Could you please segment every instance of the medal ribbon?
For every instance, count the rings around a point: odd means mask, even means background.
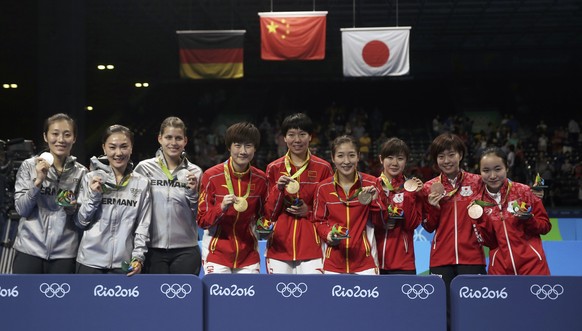
[[[230,174],[230,172],[228,169],[228,160],[224,162],[224,174],[226,182],[227,188],[230,194],[235,194]],[[245,199],[249,196],[250,192],[252,175],[249,179],[249,184],[248,182],[247,190],[245,194],[245,195],[241,197]],[[242,196],[238,196],[236,197],[240,197]]]
[[[403,188],[404,187],[404,183],[407,179],[408,178],[404,177],[404,181],[402,183],[398,188],[394,189],[394,188],[391,183],[390,179],[388,179],[386,175],[382,172],[380,176],[386,188],[390,191],[396,192],[396,193],[400,192]]]
[[[487,202],[482,200],[476,200],[475,199],[474,204],[476,204],[482,207],[493,206],[497,205],[494,203]]]
[[[107,182],[105,182],[103,186],[102,184],[102,189],[104,193],[108,193],[112,191],[117,191],[124,187],[128,184],[131,174],[132,173],[127,173],[122,179],[120,184],[111,184]]]
[[[334,187],[335,192],[339,200],[345,204],[348,205],[350,201],[354,200],[359,195],[362,190],[362,182],[360,174],[358,172],[354,182],[359,181],[360,183],[360,187],[349,197],[344,201],[340,196],[337,190],[337,185],[340,185],[338,180],[337,177],[337,172],[334,176],[334,182],[337,184]]]
[[[176,179],[175,178],[171,173],[166,165],[163,161],[161,155],[158,159],[158,163],[160,166],[162,170],[162,171],[170,181],[171,182],[172,182]]]
[[[460,177],[456,183],[455,182],[455,186],[453,190],[447,193],[446,194],[447,197],[451,197],[452,196],[457,192],[461,185],[462,181],[464,177],[464,174],[461,170]],[[439,176],[439,179],[438,181],[440,184],[441,180],[441,176]]]
[[[299,177],[305,170],[308,166],[311,154],[308,148],[307,154],[307,158],[304,163],[302,167],[297,170],[292,176],[291,173],[291,166],[290,161],[289,150],[285,156],[285,163],[286,173],[283,174],[291,177],[290,178],[294,179]]]
[[[488,206],[494,206],[497,204],[495,203],[484,202],[484,195],[486,190],[486,186],[483,190],[481,200],[475,200],[474,202],[479,205],[483,207]],[[508,181],[508,185],[507,190],[504,196],[501,200],[499,205],[502,206],[506,203],[509,194],[512,187],[512,182],[509,178]]]

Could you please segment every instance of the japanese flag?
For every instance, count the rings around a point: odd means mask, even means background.
[[[386,76],[399,76],[408,74],[410,69],[409,58],[409,47],[410,27],[378,27],[376,28],[342,28],[342,44],[343,66],[343,73],[345,77]]]

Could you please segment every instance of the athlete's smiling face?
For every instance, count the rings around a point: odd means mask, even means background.
[[[255,154],[256,148],[253,143],[232,143],[229,149],[233,167],[235,171],[240,172],[246,171]]]
[[[396,155],[388,155],[383,160],[380,156],[380,162],[382,163],[383,169],[384,174],[388,176],[389,178],[393,178],[397,176],[403,172],[405,168],[407,160],[406,156],[402,153]]]
[[[115,132],[108,136],[105,142],[102,147],[105,155],[106,155],[109,162],[110,166],[120,174],[124,173],[131,156],[132,152],[132,144],[130,138],[125,134],[121,132]]]
[[[299,129],[289,129],[284,137],[284,141],[285,141],[290,152],[300,157],[304,157],[306,155],[312,136],[307,132],[303,130]]]
[[[460,162],[462,158],[462,154],[455,150],[451,149],[447,149],[437,155],[437,164],[440,170],[446,175],[450,178],[454,177],[459,173],[460,169]]]
[[[350,142],[345,142],[338,145],[334,152],[332,160],[337,170],[339,175],[348,178],[353,178],[353,175],[356,173],[359,160],[359,155],[355,145]]]
[[[173,159],[179,159],[187,143],[187,137],[185,137],[183,129],[169,126],[164,129],[163,134],[158,135],[158,141],[166,158]]]
[[[480,160],[480,173],[483,181],[487,186],[488,190],[493,193],[497,193],[500,189],[504,182],[507,177],[507,166],[502,158],[492,153],[490,153],[482,156]]]
[[[48,130],[44,134],[44,139],[48,146],[51,153],[58,157],[64,157],[69,156],[71,151],[72,147],[76,140],[76,138],[73,126],[69,121],[65,120],[59,120],[52,123],[48,126]]]

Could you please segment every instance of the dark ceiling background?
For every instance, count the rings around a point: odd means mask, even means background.
[[[235,0],[112,0],[22,1],[10,0],[0,3],[0,83],[18,82],[19,90],[0,90],[0,107],[4,113],[15,115],[15,120],[3,120],[0,128],[5,138],[22,137],[39,138],[43,119],[57,111],[68,112],[80,118],[87,146],[96,144],[101,127],[118,121],[147,131],[169,113],[187,117],[194,124],[210,122],[222,113],[249,114],[256,117],[286,109],[302,108],[316,113],[334,101],[349,106],[381,107],[395,118],[407,119],[423,113],[428,120],[437,112],[458,112],[482,108],[511,112],[521,109],[524,117],[534,114],[560,120],[570,110],[580,113],[582,86],[578,81],[582,70],[582,0],[496,0],[431,1],[341,0],[319,1],[285,0],[281,1]],[[340,27],[397,26],[412,26],[410,47],[411,73],[406,77],[349,79],[342,77],[341,41]],[[245,78],[234,81],[187,81],[179,78],[176,30],[246,29],[244,54]],[[327,24],[326,58],[322,61],[292,61],[276,62],[260,60],[259,12],[272,11],[328,11]],[[96,64],[111,63],[117,67],[113,72],[97,71]],[[132,84],[143,81],[150,82],[150,89],[136,89]],[[82,110],[87,104],[96,108],[91,114]]]
[[[247,31],[245,38],[245,77],[249,79],[279,78],[295,80],[299,77],[307,79],[342,79],[340,27],[411,26],[411,76],[421,78],[460,75],[503,73],[527,73],[549,75],[580,69],[579,58],[582,41],[582,2],[573,0],[559,1],[549,0],[516,1],[508,0],[488,1],[484,0],[438,1],[335,0],[331,1],[259,1],[253,0],[237,1],[217,0],[205,1],[181,0],[165,1],[129,0],[123,1],[102,0],[85,2],[87,62],[90,66],[101,61],[117,62],[119,70],[125,75],[165,81],[177,79],[177,53],[176,30],[243,29]],[[328,10],[327,31],[327,52],[325,61],[287,63],[260,61],[260,40],[258,11],[275,11]]]

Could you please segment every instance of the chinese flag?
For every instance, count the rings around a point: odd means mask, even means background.
[[[245,30],[210,30],[208,31],[177,31],[180,50],[180,75],[183,78],[200,79],[224,79],[239,78],[243,77],[243,46]]]
[[[326,19],[327,11],[319,12],[268,12],[258,13],[260,17],[261,41],[261,59],[266,60],[322,60],[325,56],[326,26]]]

